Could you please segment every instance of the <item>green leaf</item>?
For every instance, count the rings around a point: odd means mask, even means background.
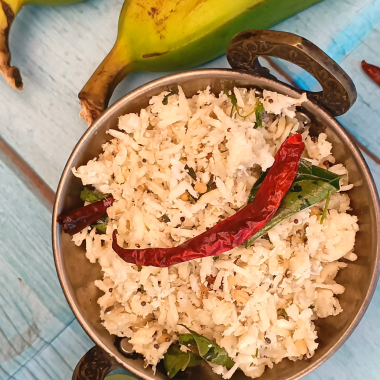
[[[187,171],[189,175],[193,180],[197,181],[197,177],[195,172],[193,168],[188,166],[187,163],[184,167],[185,170]]]
[[[295,181],[305,180],[307,179],[309,180],[320,179],[328,182],[338,189],[339,189],[339,183],[340,179],[344,177],[344,175],[338,175],[325,169],[312,165],[310,162],[301,158],[299,167]]]
[[[165,214],[160,218],[162,221],[162,222],[166,223],[170,222],[170,218]]]
[[[259,178],[255,183],[252,188],[248,198],[248,204],[252,203],[256,195],[259,188],[259,187],[264,180],[269,170],[269,168],[267,171],[262,173]]]
[[[244,243],[246,247],[252,244],[257,239],[266,233],[281,221],[310,206],[326,198],[329,193],[334,193],[338,190],[329,183],[321,180],[316,181],[304,180],[293,184],[291,188],[284,198],[279,208],[273,218],[266,224],[264,228],[259,231],[247,241]]]
[[[185,345],[187,348],[190,345],[196,345],[196,342],[192,334],[181,334],[179,338],[179,340],[180,344]]]
[[[104,194],[102,195],[97,192],[98,191],[91,190],[86,187],[81,191],[80,197],[82,201],[91,202],[91,203],[99,201],[110,196],[110,194]]]
[[[326,170],[310,164],[307,160],[301,159],[297,175],[290,189],[283,199],[282,203],[274,216],[268,224],[243,244],[247,247],[253,243],[257,239],[266,233],[278,223],[296,213],[326,198],[329,193],[332,194],[339,190],[339,181],[342,177]],[[248,200],[248,204],[252,202],[257,193],[258,189],[269,171],[265,171],[252,187]]]
[[[99,219],[94,223],[91,226],[96,228],[99,231],[103,233],[106,233],[106,229],[108,224],[108,218],[109,217],[105,216]]]
[[[180,343],[187,346],[196,344],[200,356],[206,360],[212,363],[224,366],[229,369],[232,368],[235,363],[229,356],[226,350],[220,347],[214,342],[191,330],[185,326],[181,325],[187,329],[191,333],[189,334],[181,334],[180,339]],[[191,334],[191,338],[189,335]]]
[[[104,223],[100,224],[96,224],[92,226],[94,227],[99,231],[103,233],[106,233],[106,231],[108,223]]]
[[[211,174],[210,178],[207,184],[207,192],[208,192],[215,189],[216,187],[214,180],[214,176],[215,175]]]
[[[262,103],[260,102],[259,101],[254,110],[255,112],[256,118],[256,122],[258,127],[263,127],[262,122],[262,118],[261,118],[263,111],[264,113],[264,108]]]
[[[232,117],[234,109],[235,109],[238,115],[244,119],[244,120],[254,112],[255,112],[256,116],[256,120],[257,126],[262,127],[262,121],[261,116],[263,111],[264,113],[264,108],[262,103],[258,102],[255,108],[245,116],[241,114],[240,114],[237,103],[237,99],[234,93],[233,94],[232,90],[230,95],[229,90],[225,90],[224,92],[231,101],[232,105],[230,115],[230,117]]]
[[[231,112],[230,111],[230,116],[231,118],[233,114],[233,110],[236,109],[237,113],[239,114],[238,108],[237,105],[237,99],[234,93],[233,94],[232,90],[230,95],[228,90],[225,90],[224,92],[231,101],[232,105]]]
[[[298,169],[296,177],[293,183],[295,183],[304,180],[321,180],[329,183],[339,191],[339,183],[340,179],[344,177],[344,175],[338,175],[327,170],[318,167],[313,165],[307,160],[301,158]],[[267,171],[262,173],[258,180],[256,181],[251,190],[248,200],[247,204],[251,204],[257,192],[259,187],[264,180],[266,176],[269,171],[269,168]]]
[[[169,378],[173,378],[180,370],[184,371],[187,367],[199,365],[204,360],[200,356],[190,351],[186,352],[181,351],[179,344],[172,344],[167,351],[164,356],[164,365],[169,377]]]
[[[326,217],[329,203],[331,198],[331,193],[329,192],[327,196],[326,202],[325,203],[325,207],[323,211],[322,216],[320,220],[320,224],[324,224],[323,223]]]
[[[177,95],[179,94],[179,90],[178,89],[176,90],[172,90],[167,94],[165,95],[163,100],[162,103],[163,105],[167,105],[168,103],[168,97],[176,94]]]
[[[281,315],[286,318],[288,317],[288,315],[285,309],[283,309],[285,308],[281,309]]]

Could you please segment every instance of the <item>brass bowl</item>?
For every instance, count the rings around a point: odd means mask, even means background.
[[[107,110],[84,134],[73,151],[64,170],[58,187],[54,209],[52,231],[55,262],[61,285],[70,306],[81,325],[96,344],[80,361],[73,375],[74,380],[101,380],[113,369],[122,367],[145,380],[168,379],[164,371],[157,371],[155,376],[150,368],[144,368],[142,360],[131,355],[125,341],[115,343],[115,338],[101,325],[97,300],[103,293],[93,285],[95,280],[103,277],[98,264],[92,264],[86,259],[84,246],[76,247],[69,236],[63,233],[55,219],[60,212],[82,206],[79,195],[82,188],[81,180],[72,175],[71,168],[80,166],[101,153],[101,145],[112,137],[105,132],[110,128],[116,129],[119,116],[145,108],[150,98],[169,88],[182,87],[187,97],[208,86],[216,93],[237,86],[271,90],[296,98],[300,96],[300,92],[285,84],[278,81],[259,65],[256,58],[261,55],[270,55],[286,59],[308,70],[322,84],[323,92],[308,94],[309,101],[303,104],[301,111],[311,118],[314,133],[325,132],[333,145],[333,153],[339,163],[343,163],[349,171],[350,180],[355,186],[349,193],[352,203],[353,214],[358,215],[360,230],[357,234],[355,250],[359,258],[339,273],[337,281],[346,288],[345,294],[338,296],[344,312],[335,317],[320,319],[316,322],[319,346],[315,354],[310,360],[293,362],[285,360],[264,372],[260,380],[297,380],[311,372],[335,353],[357,326],[368,306],[377,283],[378,275],[380,223],[379,200],[372,176],[360,152],[344,129],[333,117],[347,111],[356,99],[355,87],[350,79],[337,64],[313,44],[302,38],[288,33],[269,31],[250,31],[239,34],[231,43],[227,53],[229,61],[234,70],[216,69],[188,71],[164,77],[149,83],[129,93]],[[181,378],[222,379],[213,373],[207,364],[187,369]],[[232,378],[238,380],[249,379],[239,370]]]

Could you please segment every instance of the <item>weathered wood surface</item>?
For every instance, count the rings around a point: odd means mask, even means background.
[[[55,190],[62,170],[73,147],[87,127],[78,117],[79,107],[76,96],[86,80],[113,44],[116,34],[117,19],[123,0],[91,0],[81,4],[60,8],[27,7],[21,12],[13,26],[11,41],[13,60],[24,76],[25,91],[17,92],[8,87],[0,77],[0,136],[16,153],[11,159],[7,150],[0,144],[0,259],[0,380],[67,380],[80,357],[91,347],[92,343],[73,316],[63,296],[55,271],[51,248],[50,228],[51,218],[50,205],[51,191]],[[358,101],[350,112],[339,119],[372,155],[373,159],[366,157],[378,185],[380,187],[380,89],[362,73],[359,62],[363,59],[380,66],[380,0],[327,0],[278,25],[275,29],[297,33],[316,43],[337,61],[353,78],[358,90]],[[310,380],[380,379],[380,330],[378,320],[380,309],[380,293],[378,289],[365,317],[350,339],[330,360],[305,379]],[[137,86],[164,74],[135,73],[120,85],[113,96],[112,102]],[[303,88],[315,88],[315,82],[295,68],[279,63]],[[204,66],[209,67],[229,67],[224,56]],[[37,191],[36,187],[44,185],[46,189]]]

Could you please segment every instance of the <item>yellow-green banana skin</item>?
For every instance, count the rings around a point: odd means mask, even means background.
[[[231,1],[223,0],[146,0],[142,2],[138,0],[126,0],[120,15],[118,37],[114,47],[81,91],[79,95],[82,107],[81,114],[89,124],[105,109],[116,85],[127,75],[133,71],[173,71],[186,69],[202,64],[223,54],[232,38],[241,31],[249,29],[267,29],[304,9],[322,0],[235,0]]]
[[[67,5],[83,1],[85,0],[0,0],[0,72],[9,84],[15,89],[20,90],[23,88],[23,84],[19,69],[17,67],[11,66],[11,55],[9,47],[9,36],[12,24],[17,15],[22,8],[27,5],[37,5],[56,6]]]

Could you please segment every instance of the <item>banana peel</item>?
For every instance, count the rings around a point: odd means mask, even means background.
[[[83,1],[85,0],[0,0],[0,72],[12,87],[18,90],[23,90],[23,84],[20,72],[18,68],[11,65],[11,55],[9,47],[9,36],[12,24],[17,15],[24,6],[29,5],[34,5],[57,6],[73,4],[74,3]]]
[[[89,125],[99,116],[108,105],[109,100],[116,86],[130,73],[136,71],[144,71],[153,72],[182,70],[202,64],[223,54],[232,38],[241,31],[248,29],[267,29],[289,17],[321,1],[322,0],[235,0],[231,1],[211,0],[125,0],[119,20],[118,33],[117,39],[111,51],[97,69],[78,95],[82,108],[81,115]]]

